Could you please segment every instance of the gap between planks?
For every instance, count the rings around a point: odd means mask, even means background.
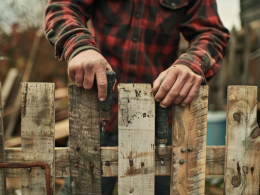
[[[206,175],[224,175],[225,153],[225,146],[206,146]],[[102,177],[117,177],[118,171],[118,147],[101,147],[101,154],[102,170],[103,172]],[[69,162],[69,147],[64,147],[62,148],[55,148],[55,177],[70,177]],[[160,160],[157,154],[155,154],[155,176],[170,176],[171,148],[171,146],[167,146],[167,156],[165,160],[165,165],[160,165]],[[5,159],[6,163],[21,163],[21,148],[5,148]],[[9,178],[21,177],[21,169],[5,169],[6,177]],[[106,166],[106,161],[110,161],[110,166]]]

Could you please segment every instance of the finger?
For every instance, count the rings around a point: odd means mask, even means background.
[[[188,74],[184,74],[182,75],[178,75],[177,79],[176,80],[176,81],[172,87],[168,92],[164,99],[161,101],[160,106],[163,108],[165,108],[169,106],[175,99],[179,94],[182,88],[186,82],[186,81]]]
[[[104,66],[100,66],[100,67],[96,69],[96,76],[98,91],[98,97],[100,101],[105,101],[107,94],[107,85],[106,68]]]
[[[170,90],[176,81],[178,76],[178,72],[174,71],[169,71],[164,80],[160,85],[159,89],[156,94],[155,99],[155,101],[160,102],[166,95]]]
[[[153,94],[156,94],[159,88],[161,83],[161,79],[165,77],[166,75],[166,73],[162,72],[164,73],[161,73],[153,83],[153,87],[152,90]]]
[[[75,77],[76,73],[74,69],[68,68],[67,72],[68,71],[69,80],[70,79],[71,81],[75,81]]]
[[[181,105],[184,106],[188,105],[193,100],[197,93],[201,84],[201,80],[199,79],[197,80],[196,80],[189,92],[185,99],[181,102]]]
[[[78,87],[82,87],[83,85],[84,74],[83,70],[79,69],[81,70],[76,71],[75,80],[75,82]]]
[[[185,99],[193,85],[195,81],[195,76],[191,76],[188,80],[189,81],[186,81],[184,85],[180,91],[178,95],[173,102],[175,104],[179,104]]]
[[[94,75],[95,77],[94,72],[92,69],[91,71],[85,70],[84,78],[83,87],[86,89],[91,89],[93,86],[94,80]]]
[[[112,91],[115,91],[116,87],[115,89],[117,83],[117,79],[116,78],[113,86]]]

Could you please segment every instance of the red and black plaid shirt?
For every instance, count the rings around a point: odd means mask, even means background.
[[[217,10],[216,0],[50,0],[46,9],[46,17],[45,30],[47,38],[51,44],[55,46],[55,56],[62,60],[67,61],[81,51],[89,49],[93,49],[99,51],[106,59],[116,73],[118,83],[152,83],[160,73],[174,64],[181,64],[190,67],[193,71],[209,80],[221,67],[229,35],[228,31],[222,24],[218,15]],[[115,99],[111,119],[108,123],[107,130],[110,131],[116,128],[117,122],[117,94],[113,94]],[[177,58],[177,54],[180,37],[180,31],[189,42],[189,46],[184,54]],[[87,28],[85,23],[91,18],[95,32],[95,37],[93,37]]]

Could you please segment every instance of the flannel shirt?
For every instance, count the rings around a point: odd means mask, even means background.
[[[46,9],[45,33],[48,40],[55,48],[55,56],[61,60],[68,61],[80,52],[89,49],[93,49],[101,53],[111,66],[116,73],[117,83],[152,83],[158,76],[162,72],[174,64],[186,65],[196,73],[204,77],[208,83],[212,77],[221,67],[229,36],[229,32],[223,25],[218,15],[216,0],[49,0]],[[118,111],[117,97],[117,93],[113,93],[114,103],[111,118],[108,122],[106,130],[111,132],[117,125],[117,115]],[[181,32],[189,43],[187,51],[178,58],[178,46],[180,37]],[[86,22],[91,18],[95,33],[95,38],[87,28]]]

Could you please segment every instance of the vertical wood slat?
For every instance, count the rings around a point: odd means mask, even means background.
[[[5,162],[5,158],[4,143],[4,136],[3,119],[3,109],[2,104],[1,87],[1,82],[0,84],[0,163],[4,163]],[[2,167],[0,170],[0,195],[5,195],[6,193],[6,182],[5,171]]]
[[[70,164],[71,186],[71,194],[83,195],[87,194],[92,195],[101,195],[101,161],[100,140],[99,111],[97,91],[96,87],[90,90],[86,90],[78,87],[74,84],[68,84],[69,102],[69,113],[70,145]],[[93,167],[89,166],[93,163]]]
[[[53,192],[55,192],[55,142],[54,138],[55,132],[55,114],[54,99],[55,87],[53,83],[28,83],[24,82],[22,85],[21,115],[21,153],[22,163],[43,162],[47,163],[50,169],[51,181],[51,187]],[[30,195],[34,194],[41,195],[46,195],[47,191],[46,192],[45,170],[40,167],[35,167],[28,171],[28,169],[22,169],[22,195]]]
[[[154,194],[155,161],[155,147],[154,143],[155,135],[155,106],[154,99],[150,84],[118,84],[119,95],[118,126],[119,130],[118,163],[118,192],[120,195],[131,194],[135,194],[150,195]],[[130,164],[132,159],[132,165]]]
[[[226,143],[225,166],[225,194],[230,195],[235,195],[239,194],[252,195],[259,194],[259,175],[260,141],[260,130],[257,123],[257,86],[229,86],[228,91],[228,103],[227,124]]]
[[[170,188],[171,195],[191,195],[204,194],[205,182],[206,153],[206,138],[207,122],[208,100],[208,86],[201,86],[196,96],[190,104],[189,106],[183,107],[179,105],[175,105],[173,117],[172,142],[172,150],[171,175],[171,190]],[[186,148],[186,152],[181,152],[182,148]],[[192,147],[192,152],[187,150]],[[180,163],[180,160],[184,160],[183,164]]]

